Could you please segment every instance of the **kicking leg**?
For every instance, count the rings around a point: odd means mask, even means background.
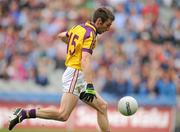
[[[97,98],[94,99],[93,102],[84,102],[97,110],[97,118],[98,124],[102,132],[110,132],[110,128],[108,119],[107,110],[107,105],[106,101],[103,100],[97,92],[96,94]]]
[[[50,109],[52,108],[47,108],[43,109],[43,108],[37,110],[36,113],[36,117],[40,118],[49,119],[62,121],[66,121],[69,117],[72,111],[76,105],[78,100],[78,97],[70,93],[65,93],[62,98],[61,101],[60,108],[57,112],[57,110]]]
[[[71,113],[76,105],[78,100],[78,97],[70,93],[64,93],[61,100],[60,109],[58,110],[54,110],[50,108],[46,108],[32,109],[28,111],[21,108],[18,108],[13,115],[9,125],[9,130],[12,130],[16,124],[20,123],[21,122],[25,119],[30,118],[36,118],[49,119],[53,120],[66,121],[69,117]]]

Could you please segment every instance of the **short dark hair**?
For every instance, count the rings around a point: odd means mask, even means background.
[[[111,10],[108,9],[104,7],[100,8],[97,8],[99,9],[95,10],[93,17],[93,22],[95,23],[98,18],[101,18],[102,22],[104,22],[108,20],[109,19],[113,21],[114,21],[115,18]]]

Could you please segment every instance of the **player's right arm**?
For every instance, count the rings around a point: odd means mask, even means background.
[[[62,32],[57,35],[57,38],[61,39],[64,43],[68,44],[68,40],[67,31],[63,32]]]
[[[69,42],[69,38],[73,28],[77,27],[75,26],[73,27],[67,31],[62,32],[57,35],[57,38],[61,39],[64,43],[68,44]]]

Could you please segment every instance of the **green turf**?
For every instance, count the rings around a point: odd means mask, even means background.
[[[55,128],[51,129],[47,128],[49,129],[45,128],[47,129],[35,129],[37,128],[27,129],[22,128],[20,129],[19,127],[18,129],[14,129],[11,131],[10,131],[7,129],[0,129],[0,132],[98,132],[94,130],[73,130],[69,131],[71,130],[61,129],[53,129]]]

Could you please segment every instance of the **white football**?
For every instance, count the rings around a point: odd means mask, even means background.
[[[122,98],[121,98],[118,103],[118,111],[122,114],[126,116],[129,116],[134,114],[134,112],[135,114],[138,108],[138,104],[135,98],[134,98],[130,96],[126,96]]]

